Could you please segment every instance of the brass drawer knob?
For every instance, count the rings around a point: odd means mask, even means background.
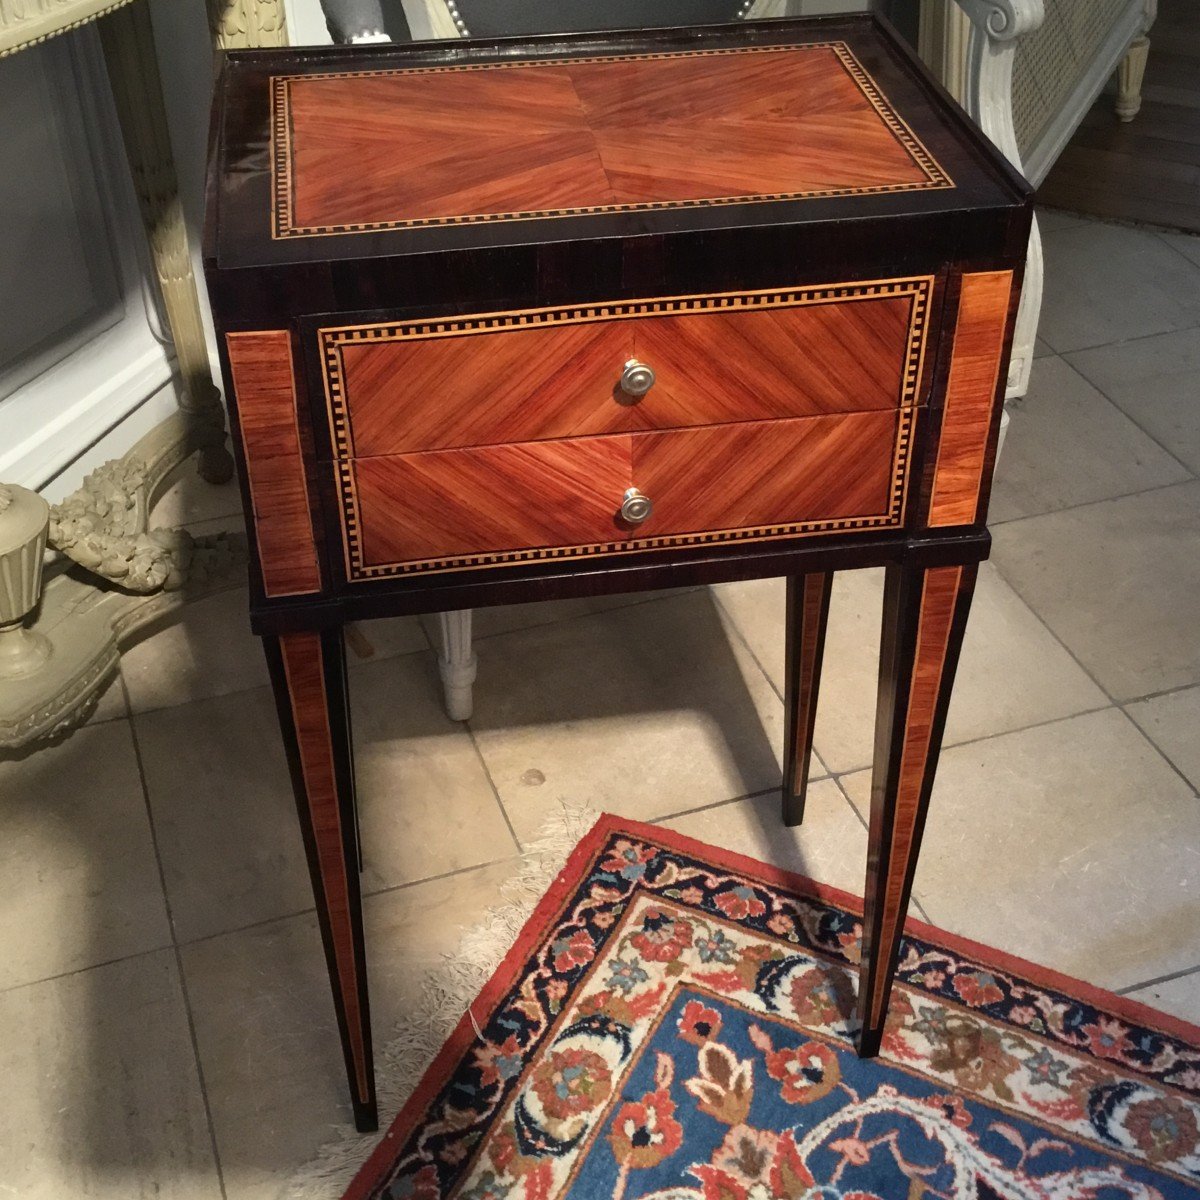
[[[653,508],[651,500],[634,486],[626,490],[620,509],[620,515],[628,524],[639,524],[643,522],[651,515]]]
[[[656,377],[652,368],[636,359],[631,358],[625,364],[620,380],[620,388],[626,394],[632,397],[640,397],[646,394],[654,384]]]

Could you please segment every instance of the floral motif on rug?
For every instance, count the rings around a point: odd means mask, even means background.
[[[1200,1195],[1200,1030],[926,926],[908,925],[881,1054],[860,1061],[851,1041],[862,908],[852,897],[660,829],[605,816],[576,850],[494,977],[457,1029],[349,1192],[346,1200],[593,1200],[934,1200],[1169,1200]]]

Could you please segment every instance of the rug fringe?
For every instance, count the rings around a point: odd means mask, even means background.
[[[517,874],[501,886],[502,903],[488,910],[477,924],[463,932],[456,950],[446,955],[424,980],[420,999],[406,1021],[377,1058],[376,1071],[382,1130],[386,1129],[460,1019],[508,952],[534,909],[579,842],[601,814],[587,804],[561,801],[559,810],[525,848]],[[349,1128],[320,1149],[314,1159],[293,1174],[279,1195],[280,1200],[338,1200],[379,1139],[379,1134],[362,1135]]]

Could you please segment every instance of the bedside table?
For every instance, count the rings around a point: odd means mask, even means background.
[[[779,575],[787,576],[787,714],[782,819],[796,825],[803,809],[832,572],[856,567],[887,567],[859,1000],[860,1054],[877,1053],[976,568],[990,547],[984,518],[1030,215],[1029,189],[882,25],[859,18],[343,50],[246,51],[228,56],[216,93],[205,252],[252,544],[251,619],[266,648],[316,896],[357,1125],[376,1126],[343,624],[351,620]]]

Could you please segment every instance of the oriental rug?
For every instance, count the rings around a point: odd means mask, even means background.
[[[883,1050],[875,1061],[858,1060],[851,1043],[862,903],[849,895],[654,826],[604,816],[580,842],[494,974],[452,1033],[346,1195],[346,1200],[622,1200],[1126,1200],[1173,1200],[1200,1195],[1200,1030],[1108,993],[915,922],[908,922]]]

